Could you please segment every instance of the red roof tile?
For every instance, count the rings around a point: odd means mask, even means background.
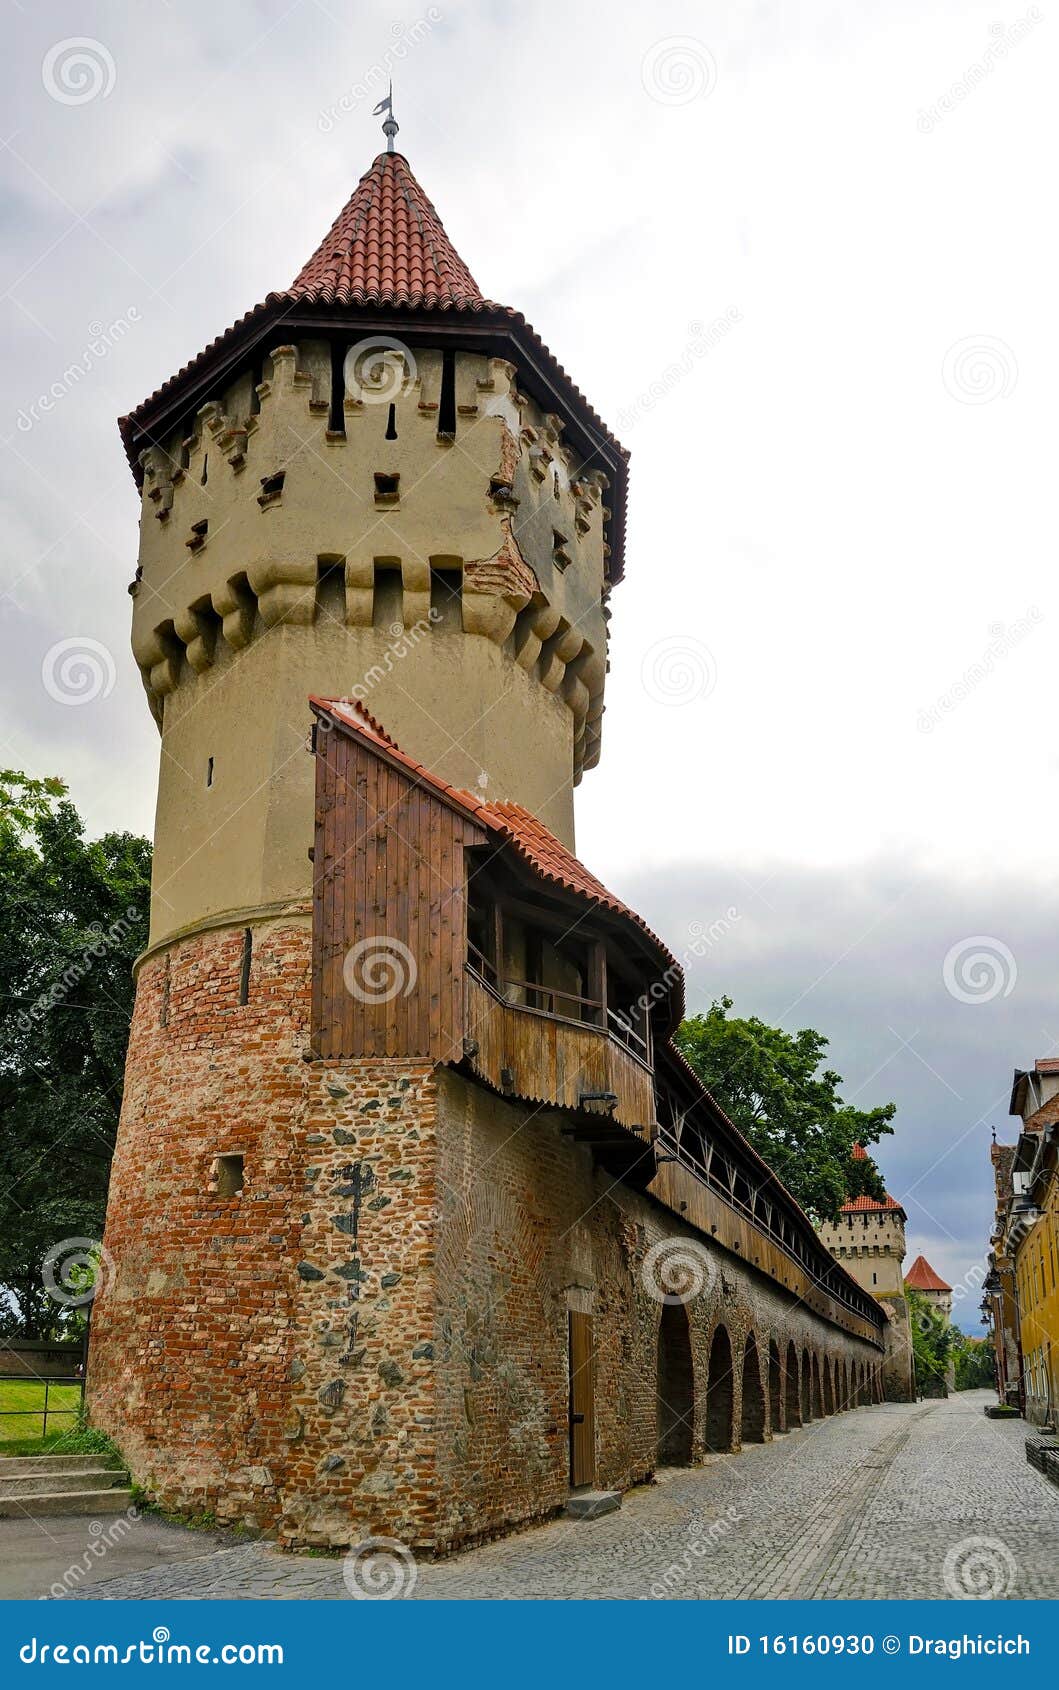
[[[383,153],[376,157],[323,241],[298,274],[287,293],[291,299],[343,304],[424,307],[482,305],[483,297],[477,283],[451,243],[434,208],[400,153]]]
[[[883,1212],[896,1211],[904,1214],[902,1207],[887,1193],[882,1200],[866,1195],[862,1195],[849,1201],[841,1206],[840,1213],[863,1212]]]
[[[952,1288],[938,1276],[921,1253],[904,1276],[905,1285],[912,1289],[920,1291],[950,1292]]]
[[[852,1159],[857,1160],[867,1160],[867,1151],[858,1143],[853,1146],[851,1153]]]
[[[498,331],[528,345],[529,366],[523,373],[530,392],[538,375],[547,390],[569,396],[571,419],[580,432],[582,448],[593,464],[598,456],[610,479],[608,540],[612,550],[607,575],[616,584],[623,575],[628,454],[523,315],[512,308],[486,299],[450,241],[434,207],[414,177],[403,154],[378,155],[325,237],[288,289],[271,292],[118,422],[136,485],[143,485],[139,453],[173,426],[172,412],[188,397],[195,405],[214,395],[206,383],[235,374],[253,347],[268,352],[288,317],[323,311],[334,305],[368,312],[443,311],[468,320],[468,328]]]
[[[613,895],[531,812],[514,802],[486,802],[466,790],[453,787],[402,750],[359,700],[310,697],[311,706],[386,752],[388,756],[507,844],[541,877],[585,899],[597,907],[633,923],[660,954],[663,970],[670,981],[670,995],[676,1017],[683,1015],[683,973],[672,954],[638,914]]]

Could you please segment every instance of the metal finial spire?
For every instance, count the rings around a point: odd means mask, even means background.
[[[387,114],[382,126],[383,132],[387,139],[387,152],[394,153],[394,140],[399,131],[399,126],[393,114],[392,89],[392,80],[390,80],[388,96],[379,102],[373,111],[373,115]]]

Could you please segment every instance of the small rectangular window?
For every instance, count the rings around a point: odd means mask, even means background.
[[[456,439],[456,414],[455,353],[451,348],[442,351],[442,362],[437,431],[437,439],[448,444]]]
[[[431,623],[436,630],[451,632],[462,632],[462,570],[430,568]]]
[[[345,435],[345,373],[344,369],[345,355],[345,348],[341,343],[333,342],[331,348],[331,384],[328,431],[331,435]]]
[[[214,757],[210,756],[207,761],[206,784],[207,788],[212,787],[214,775]]]
[[[230,1197],[239,1194],[244,1186],[244,1156],[240,1153],[219,1155],[215,1160],[213,1170],[213,1178],[217,1196]]]
[[[248,1004],[251,963],[252,959],[252,930],[248,928],[244,930],[240,972],[239,995],[238,1000],[240,1007]]]

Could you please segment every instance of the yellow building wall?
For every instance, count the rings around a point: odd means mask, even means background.
[[[1015,1260],[1027,1419],[1038,1424],[1059,1414],[1059,1180],[1053,1177],[1050,1181],[1042,1215],[1017,1251]]]

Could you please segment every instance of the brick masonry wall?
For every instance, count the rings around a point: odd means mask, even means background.
[[[114,1271],[93,1310],[89,1395],[91,1415],[123,1448],[135,1478],[167,1506],[278,1530],[291,1543],[345,1543],[378,1530],[429,1543],[435,1496],[430,1391],[433,1290],[430,1220],[434,1199],[434,1082],[431,1068],[405,1062],[309,1063],[304,1059],[309,1013],[308,922],[255,928],[248,1004],[238,1004],[243,929],[202,932],[147,960],[140,971],[105,1236]],[[244,1156],[245,1190],[223,1198],[209,1189],[212,1160],[226,1151]]]
[[[590,1152],[561,1137],[562,1115],[516,1107],[452,1072],[439,1074],[438,1166],[437,1461],[443,1485],[442,1541],[457,1542],[494,1533],[515,1522],[544,1517],[563,1505],[569,1492],[567,1342],[569,1309],[594,1314],[597,1485],[624,1489],[648,1477],[658,1462],[658,1335],[663,1306],[649,1251],[669,1240],[686,1240],[703,1288],[687,1305],[694,1387],[692,1458],[705,1454],[710,1353],[715,1334],[723,1324],[732,1347],[730,1447],[738,1448],[744,1422],[742,1365],[747,1338],[754,1334],[766,1439],[786,1427],[785,1366],[791,1339],[800,1359],[807,1350],[826,1374],[825,1405],[835,1403],[835,1367],[877,1368],[880,1352],[834,1329],[654,1202],[595,1167]],[[768,1374],[769,1342],[775,1342],[781,1363],[779,1424],[774,1426]],[[760,1417],[760,1406],[747,1401],[746,1430]]]
[[[742,1356],[748,1333],[755,1333],[765,1436],[771,1435],[767,1342],[812,1351],[826,1369],[837,1360],[870,1367],[877,1353],[824,1324],[658,1205],[615,1181],[561,1134],[561,1114],[520,1110],[454,1073],[411,1060],[307,1061],[310,951],[309,921],[289,918],[255,926],[247,1003],[239,1005],[243,929],[200,932],[147,959],[140,971],[105,1238],[114,1270],[93,1309],[89,1411],[122,1447],[135,1478],[166,1506],[276,1530],[289,1545],[343,1545],[379,1533],[421,1550],[446,1549],[556,1511],[569,1493],[567,1311],[594,1315],[597,1483],[625,1489],[656,1466],[659,1301],[648,1262],[652,1246],[674,1238],[692,1242],[705,1288],[687,1307],[694,1396],[692,1456],[705,1452],[709,1355],[721,1322],[732,1340],[731,1443],[742,1423]],[[241,1153],[246,1186],[232,1198],[210,1189],[215,1157]]]

